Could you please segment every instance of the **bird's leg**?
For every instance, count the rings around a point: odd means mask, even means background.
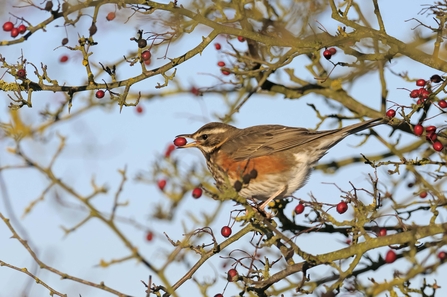
[[[283,187],[272,195],[265,201],[260,205],[258,209],[261,211],[264,211],[264,208],[272,201],[280,195],[286,191],[287,187],[287,185],[284,185]]]

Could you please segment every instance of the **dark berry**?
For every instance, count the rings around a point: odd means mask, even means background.
[[[23,79],[27,78],[26,77],[26,70],[22,68],[18,70],[16,74],[18,78]]]
[[[47,11],[51,11],[53,7],[53,2],[51,1],[47,1],[45,5],[45,8],[43,8]]]
[[[217,294],[213,297],[223,297],[223,296],[220,292],[219,294]]]
[[[435,141],[433,144],[433,149],[437,151],[442,151],[444,147],[442,143],[439,141]]]
[[[89,35],[92,36],[97,32],[97,27],[93,21],[89,29]]]
[[[25,25],[21,24],[18,28],[18,30],[20,34],[24,34],[26,32],[27,28]]]
[[[434,83],[438,83],[444,80],[440,77],[440,76],[436,74],[437,75],[434,75],[430,77],[430,81]]]
[[[162,180],[158,180],[157,184],[159,189],[162,191],[163,191],[167,183],[168,182],[164,179],[160,179]]]
[[[199,96],[200,94],[200,90],[197,88],[193,86],[191,89],[191,93],[196,96]]]
[[[11,31],[14,27],[14,24],[12,22],[8,21],[9,22],[5,22],[3,25],[3,30],[7,32]]]
[[[300,203],[295,207],[294,211],[296,214],[300,214],[304,212],[305,208],[305,206],[301,203]]]
[[[226,238],[227,238],[232,234],[232,230],[231,227],[227,226],[223,226],[225,227],[222,227],[221,231],[221,235]]]
[[[138,42],[138,46],[139,48],[143,48],[147,46],[147,40],[145,39],[139,39]]]
[[[105,93],[103,90],[98,90],[95,95],[98,99],[100,99],[104,97]]]
[[[346,212],[348,208],[348,204],[346,202],[342,201],[341,202],[337,204],[336,209],[338,213],[342,214]]]
[[[323,53],[323,55],[327,60],[331,59],[332,55],[330,51],[326,49]]]
[[[148,50],[144,51],[141,54],[141,58],[143,61],[147,61],[151,59],[151,52]]]
[[[424,131],[424,127],[420,124],[418,124],[414,126],[414,133],[416,136],[420,136],[422,135]]]
[[[176,138],[173,142],[175,146],[179,147],[184,146],[187,142],[187,140],[183,137],[179,137],[177,138]]]
[[[416,85],[422,87],[426,85],[426,81],[423,79],[419,79],[416,81]]]
[[[393,263],[397,258],[397,255],[396,254],[393,250],[389,250],[386,255],[385,258],[385,262],[391,264],[389,263]]]
[[[386,112],[386,116],[390,118],[391,118],[395,117],[396,113],[396,111],[392,109],[390,109]]]
[[[193,189],[192,194],[193,198],[197,199],[201,197],[202,195],[203,190],[201,188],[197,187]]]
[[[69,42],[69,39],[67,38],[63,38],[61,43],[63,47],[65,45]]]

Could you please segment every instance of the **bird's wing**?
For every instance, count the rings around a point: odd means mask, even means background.
[[[290,149],[304,144],[317,139],[324,135],[326,135],[335,132],[333,130],[321,131],[310,131],[304,128],[299,128],[276,125],[261,125],[243,129],[237,134],[226,141],[222,148],[233,158],[238,161],[254,158],[271,154],[271,153]]]

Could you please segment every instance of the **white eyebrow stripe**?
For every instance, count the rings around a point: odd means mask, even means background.
[[[228,129],[224,128],[214,128],[207,131],[200,131],[202,132],[198,135],[207,134],[216,134],[223,133],[228,131]]]

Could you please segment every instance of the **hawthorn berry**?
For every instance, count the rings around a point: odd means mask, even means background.
[[[167,183],[168,182],[164,179],[159,179],[161,180],[158,180],[157,184],[159,189],[162,191],[163,191]]]
[[[425,129],[427,133],[432,133],[436,131],[437,127],[433,125],[429,125],[431,126],[427,126]]]
[[[392,109],[390,109],[386,112],[386,116],[390,118],[391,118],[395,117],[396,113],[396,111]]]
[[[221,48],[221,44],[219,43],[215,43],[214,46],[216,50],[220,50]]]
[[[222,74],[228,76],[226,75],[230,75],[230,72],[226,70],[221,70],[221,72]]]
[[[45,5],[45,8],[43,8],[47,11],[51,11],[53,7],[53,2],[51,1],[47,1]]]
[[[203,190],[201,188],[197,187],[193,189],[192,193],[192,197],[196,199],[200,198],[202,195]]]
[[[424,131],[424,127],[420,124],[416,124],[418,125],[415,125],[413,129],[414,129],[414,133],[416,136],[420,136],[422,135]]]
[[[11,37],[15,38],[16,37],[19,35],[19,31],[18,28],[13,28],[11,31]]]
[[[439,100],[438,103],[439,107],[445,109],[443,108],[447,108],[447,102],[443,99],[441,100]]]
[[[236,269],[233,268],[231,269],[227,272],[227,279],[230,283],[231,282],[237,281],[238,277],[238,273]]]
[[[239,42],[244,42],[245,40],[245,38],[241,36],[238,36],[237,38]]]
[[[59,61],[62,63],[63,63],[67,62],[69,58],[68,57],[67,55],[64,55],[60,57]]]
[[[175,146],[174,144],[170,144],[166,150],[164,156],[165,158],[169,158],[170,157],[172,152],[175,150]]]
[[[295,207],[294,211],[296,214],[300,214],[304,212],[305,208],[304,204],[303,203],[300,203]]]
[[[434,75],[430,77],[430,81],[434,83],[438,83],[444,80],[440,77],[442,76],[440,76],[436,74],[437,75]]]
[[[219,293],[214,296],[215,297],[222,297],[224,296],[220,293]]]
[[[389,263],[393,263],[397,258],[397,255],[396,254],[393,250],[389,250],[386,255],[385,258],[385,262],[391,264]]]
[[[152,231],[148,231],[146,234],[146,240],[148,241],[152,241],[154,236],[153,232]]]
[[[426,134],[426,140],[432,142],[436,141],[437,139],[437,134],[434,132],[430,132]]]
[[[335,55],[337,51],[335,48],[331,47],[332,48],[328,48],[328,52],[329,51],[331,55]]]
[[[379,232],[376,234],[380,237],[388,235],[387,234],[387,229],[385,228],[380,228]]]
[[[222,227],[221,231],[221,235],[226,238],[227,238],[232,234],[232,230],[231,227],[227,226],[223,226],[225,227]]]
[[[442,151],[444,148],[443,144],[439,141],[435,141],[433,144],[433,149],[437,151]]]
[[[419,95],[421,99],[427,99],[429,97],[430,93],[430,91],[429,91],[424,88],[420,88],[419,91]]]
[[[12,22],[8,21],[4,23],[3,26],[3,30],[7,32],[11,31],[14,27],[14,24]]]
[[[411,91],[409,95],[411,98],[418,98],[420,93],[419,89],[415,89]]]
[[[327,49],[323,52],[323,56],[328,60],[331,59],[332,55],[330,51]]]
[[[67,38],[63,38],[61,43],[63,47],[65,45],[69,42],[69,39]]]
[[[221,61],[220,61],[216,64],[220,67],[224,67],[226,65],[225,62]]]
[[[136,112],[139,114],[142,114],[143,112],[143,107],[140,105],[139,104],[136,108]]]
[[[141,48],[143,48],[147,46],[147,40],[145,39],[139,39],[137,43],[138,43],[138,47]]]
[[[337,204],[336,209],[338,213],[342,214],[346,212],[348,208],[348,204],[346,202],[342,201]]]
[[[107,21],[110,21],[114,20],[116,16],[115,12],[109,12],[106,17]]]
[[[421,86],[422,87],[426,85],[426,81],[423,79],[419,79],[416,81],[416,85],[418,86]]]
[[[141,58],[143,61],[147,61],[151,59],[151,52],[148,50],[146,50],[141,53]]]
[[[18,78],[23,79],[27,78],[26,77],[26,70],[22,68],[18,70],[16,74]]]
[[[419,195],[420,198],[426,198],[428,194],[426,191],[422,191]]]
[[[179,147],[184,146],[187,142],[187,140],[183,137],[177,137],[173,142],[175,146]]]
[[[104,97],[105,93],[103,90],[98,90],[95,95],[96,97],[96,98],[100,99]]]
[[[24,34],[26,32],[27,28],[25,25],[21,24],[18,28],[18,30],[20,34]]]
[[[439,260],[440,259],[442,261],[446,260],[447,258],[447,253],[444,251],[440,251],[437,256]]]

